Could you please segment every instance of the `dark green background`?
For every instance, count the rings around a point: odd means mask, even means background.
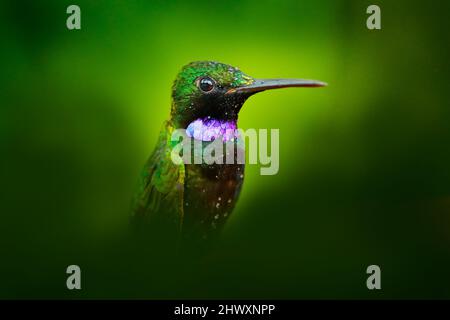
[[[371,31],[366,28],[366,9],[373,1],[194,1],[1,1],[0,6],[0,151],[1,188],[0,199],[0,298],[450,298],[450,138],[448,1],[375,1],[382,9],[382,31]],[[192,60],[217,60],[237,66],[253,77],[298,77],[319,79],[330,83],[326,89],[289,89],[262,93],[250,99],[242,110],[239,124],[243,128],[280,128],[280,172],[274,176],[260,176],[258,166],[248,166],[242,195],[217,248],[210,255],[200,258],[154,256],[147,244],[130,240],[128,219],[130,199],[141,167],[152,150],[162,122],[169,115],[171,83],[181,67]],[[82,8],[82,31],[66,30],[66,7],[74,2]],[[65,289],[67,265],[78,264],[82,270],[82,290],[76,292]],[[374,263],[382,269],[382,291],[366,290],[366,267]]]

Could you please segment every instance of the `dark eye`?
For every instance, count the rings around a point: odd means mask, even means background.
[[[214,89],[215,84],[214,80],[208,77],[207,77],[200,79],[199,84],[199,88],[204,92],[209,92]]]

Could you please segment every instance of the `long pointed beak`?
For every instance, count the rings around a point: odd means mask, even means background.
[[[296,79],[256,79],[252,84],[245,86],[230,89],[225,94],[238,93],[254,93],[266,90],[273,89],[293,87],[322,87],[327,85],[326,83],[319,81],[314,80]]]

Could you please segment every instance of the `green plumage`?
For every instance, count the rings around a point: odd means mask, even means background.
[[[133,214],[135,218],[143,220],[149,223],[155,223],[159,221],[164,221],[180,231],[183,219],[183,202],[185,171],[185,165],[174,165],[170,155],[172,148],[171,135],[174,127],[167,121],[161,131],[158,139],[157,146],[145,165],[141,175],[137,192],[133,204]]]

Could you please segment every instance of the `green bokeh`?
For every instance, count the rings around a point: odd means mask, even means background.
[[[382,9],[382,31],[371,31],[366,28],[366,8],[372,1],[297,1],[145,1],[76,1],[82,12],[82,31],[67,31],[65,24],[67,7],[72,1],[1,1],[0,6],[1,65],[0,80],[1,215],[0,230],[0,298],[394,298],[450,298],[450,136],[448,2],[440,1],[376,1]],[[215,60],[234,65],[253,77],[297,77],[318,79],[330,83],[326,89],[289,89],[262,93],[251,98],[241,111],[239,125],[243,128],[278,128],[280,132],[280,172],[274,176],[260,176],[258,166],[248,166],[242,196],[215,252],[201,259],[154,256],[144,243],[135,244],[128,234],[128,207],[140,169],[153,148],[159,131],[170,110],[170,88],[177,73],[184,64],[196,60]],[[71,263],[82,266],[83,290],[74,293],[65,289],[65,268]],[[365,268],[372,263],[382,266],[382,292],[367,291]]]

